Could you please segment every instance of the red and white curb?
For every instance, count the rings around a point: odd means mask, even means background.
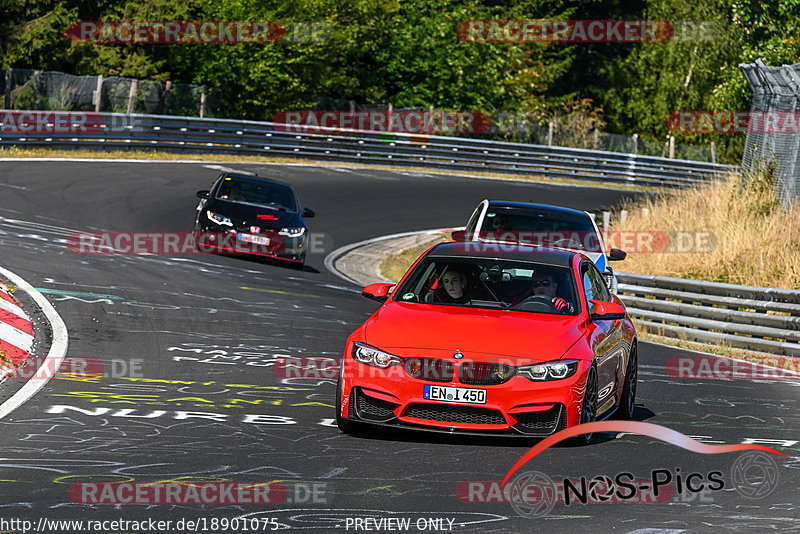
[[[30,356],[34,338],[34,334],[32,322],[12,293],[6,285],[0,282],[0,381],[9,374],[14,372],[21,363]]]
[[[62,319],[50,302],[38,291],[21,277],[0,266],[0,276],[15,286],[17,291],[23,292],[34,301],[51,327],[52,339],[48,353],[36,374],[37,380],[29,380],[18,390],[0,405],[0,419],[7,416],[38,392],[55,374],[66,354],[68,346],[67,328]],[[16,371],[17,363],[21,362],[29,355],[32,348],[34,336],[31,320],[5,285],[0,284],[0,349],[5,352],[7,361],[2,362],[3,366],[13,367]]]

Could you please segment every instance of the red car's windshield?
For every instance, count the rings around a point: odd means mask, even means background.
[[[412,302],[441,305],[502,309],[555,314],[576,314],[578,309],[574,282],[569,269],[523,261],[468,258],[430,258],[420,262],[402,285],[395,292],[394,300],[400,302]]]

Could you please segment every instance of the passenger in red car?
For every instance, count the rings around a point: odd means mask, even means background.
[[[449,268],[445,272],[441,278],[441,285],[445,291],[438,291],[437,296],[445,303],[465,304],[469,301],[467,294],[468,279],[465,273],[457,269]]]

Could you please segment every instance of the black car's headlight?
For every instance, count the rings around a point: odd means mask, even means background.
[[[291,237],[301,237],[305,232],[305,227],[285,227],[280,229],[279,234],[284,236]]]
[[[394,365],[400,365],[404,362],[401,358],[384,352],[368,345],[356,342],[353,347],[352,356],[358,362],[378,368],[385,369]]]
[[[556,360],[558,361],[547,362],[533,365],[517,367],[517,374],[521,375],[533,381],[548,381],[565,379],[572,375],[577,371],[579,360]]]
[[[233,226],[231,219],[220,214],[207,210],[206,212],[208,219],[217,224],[222,225],[229,226]]]

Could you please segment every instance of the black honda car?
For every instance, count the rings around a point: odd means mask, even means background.
[[[302,269],[309,243],[308,228],[303,217],[314,217],[314,210],[302,207],[296,191],[287,184],[256,176],[224,173],[219,176],[210,189],[197,191],[197,197],[201,199],[196,209],[195,231],[200,233],[197,240],[199,248],[211,252],[257,255],[281,260],[298,269]]]

